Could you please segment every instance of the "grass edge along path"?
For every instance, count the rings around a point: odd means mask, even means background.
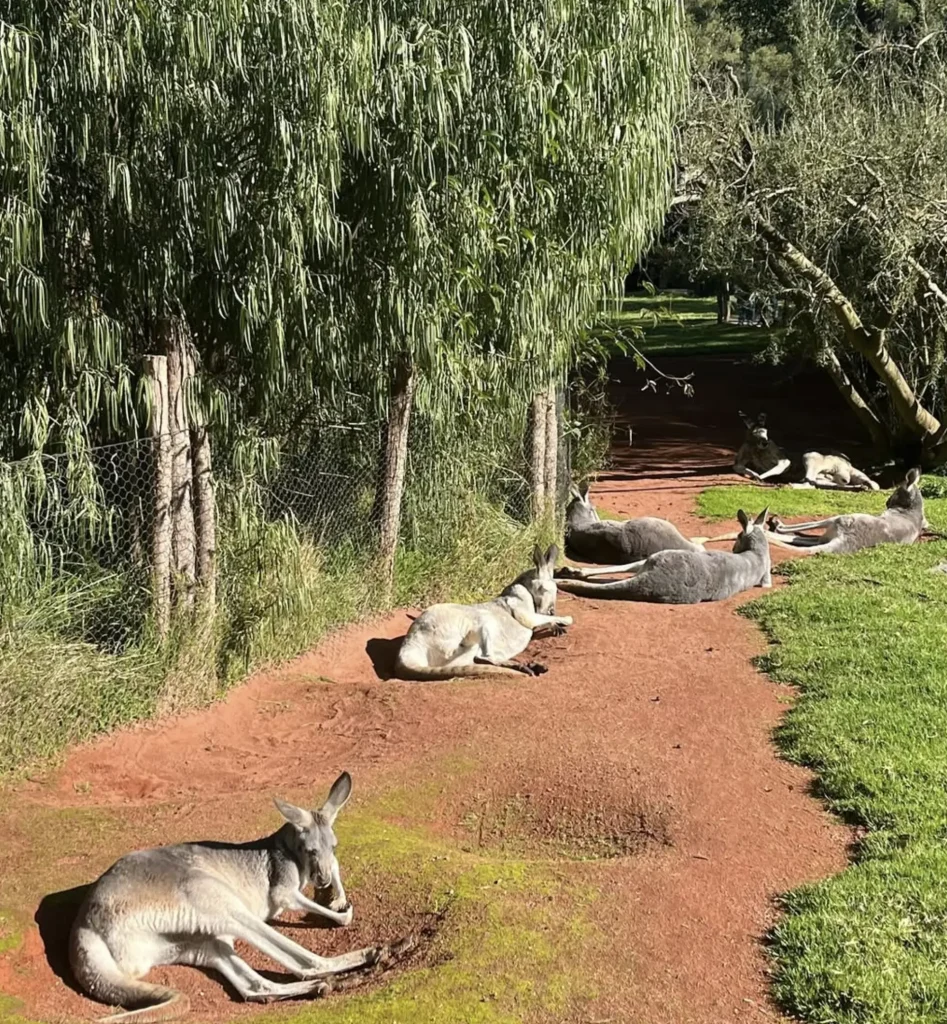
[[[851,866],[837,876],[793,891],[783,898],[784,915],[770,937],[775,997],[783,1009],[812,1024],[942,1024],[947,1018],[947,641],[947,574],[930,570],[947,559],[947,541],[933,541],[906,547],[885,547],[849,556],[818,556],[782,564],[777,570],[790,584],[740,609],[759,624],[772,645],[758,663],[776,682],[795,684],[800,692],[775,737],[785,757],[817,772],[816,790],[832,810],[864,830]],[[839,511],[840,495],[731,486],[708,490],[699,498],[700,511],[713,518],[730,518],[738,506],[757,511],[768,500],[771,511],[784,515],[825,515]],[[927,499],[926,512],[934,531],[947,528],[947,499]],[[886,495],[846,495],[842,504],[850,509],[881,510]],[[943,480],[925,478],[925,495],[943,495]]]

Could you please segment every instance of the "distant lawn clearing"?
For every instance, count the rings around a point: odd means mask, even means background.
[[[765,351],[773,331],[760,327],[742,326],[735,324],[718,324],[716,318],[716,303],[714,299],[669,293],[642,294],[623,299],[622,310],[609,315],[621,335],[622,328],[637,327],[645,333],[642,340],[630,339],[647,355],[668,355],[752,353]]]
[[[777,737],[785,757],[816,770],[820,793],[838,814],[869,829],[856,854],[856,862],[839,876],[792,892],[784,901],[788,913],[773,934],[776,998],[790,1013],[815,1024],[942,1024],[947,1020],[947,575],[929,571],[947,558],[947,541],[932,541],[908,547],[884,547],[852,556],[818,556],[782,564],[778,570],[791,584],[745,607],[744,612],[759,623],[773,644],[760,665],[776,680],[799,685],[801,692]],[[768,502],[772,513],[819,517],[845,508],[881,509],[886,495],[844,496],[815,492],[735,487],[710,489],[701,496],[702,513],[730,519],[739,506],[755,512]],[[947,531],[947,499],[926,500],[927,515],[934,530]],[[927,479],[925,490],[940,494],[942,481]]]

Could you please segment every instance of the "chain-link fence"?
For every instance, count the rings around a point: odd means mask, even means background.
[[[398,554],[390,587],[379,579],[378,495],[385,425],[378,422],[305,424],[283,443],[243,436],[213,449],[213,487],[193,435],[141,439],[0,465],[0,771],[46,755],[68,742],[162,709],[200,703],[252,668],[305,650],[339,627],[394,606],[439,600],[472,601],[497,591],[528,563],[531,546],[550,525],[534,521],[525,411],[521,421],[487,420],[475,431],[417,417],[411,423]],[[559,447],[558,491],[563,496],[569,481],[569,439],[564,429]]]

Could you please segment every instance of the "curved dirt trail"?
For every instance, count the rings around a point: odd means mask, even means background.
[[[762,938],[775,919],[774,895],[844,868],[849,835],[809,794],[811,775],[778,759],[770,738],[789,693],[755,672],[750,660],[765,648],[758,631],[733,611],[744,597],[713,605],[672,607],[562,598],[562,610],[576,619],[568,635],[535,644],[535,656],[549,664],[548,674],[518,684],[474,682],[429,686],[380,679],[409,620],[402,612],[380,623],[352,628],[321,649],[238,689],[222,704],[182,718],[121,733],[72,752],[61,772],[23,785],[6,807],[8,821],[50,807],[171,808],[197,834],[225,837],[235,801],[264,809],[272,794],[299,791],[345,767],[355,775],[357,795],[379,791],[393,778],[432,782],[447,757],[476,764],[472,774],[437,802],[437,828],[454,831],[475,792],[526,792],[581,831],[590,811],[638,819],[652,840],[643,854],[564,868],[583,871],[599,893],[595,917],[611,944],[606,962],[587,963],[599,994],[580,1020],[635,1024],[708,1024],[779,1019],[768,999]],[[697,399],[639,393],[640,377],[616,392],[636,430],[636,447],[616,446],[615,468],[592,489],[597,503],[618,513],[666,515],[692,535],[709,530],[692,515],[697,490],[721,479],[741,432],[735,408],[781,398],[770,371],[743,369],[742,377],[724,360],[713,360],[697,372]],[[53,975],[34,933],[21,952],[0,962],[0,991],[22,995],[35,1014],[101,1015]],[[0,849],[0,878],[40,852],[25,828]],[[201,1018],[238,1016],[239,1011],[215,985],[200,978]],[[841,415],[821,428],[838,446],[846,422]],[[179,971],[173,977],[179,987],[194,986],[196,972]],[[90,837],[79,858],[93,856],[97,839]]]

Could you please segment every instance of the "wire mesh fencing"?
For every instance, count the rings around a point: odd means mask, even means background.
[[[383,423],[327,424],[302,432],[287,445],[245,438],[216,453],[210,506],[205,502],[191,439],[169,435],[168,443],[149,438],[0,465],[0,628],[27,621],[49,602],[60,606],[55,628],[59,635],[116,654],[138,645],[160,641],[184,614],[197,615],[203,605],[249,632],[274,609],[262,607],[268,593],[275,606],[307,587],[324,592],[333,579],[348,578],[352,589],[370,590],[378,540],[377,502]],[[487,429],[472,437],[449,436],[418,419],[410,435],[399,554],[393,599],[421,599],[427,583],[443,597],[445,572],[435,572],[435,562],[452,557],[463,544],[511,544],[531,523],[530,489],[521,438],[501,444]],[[324,607],[325,628],[343,623],[376,606],[376,594],[349,593],[334,615]]]

